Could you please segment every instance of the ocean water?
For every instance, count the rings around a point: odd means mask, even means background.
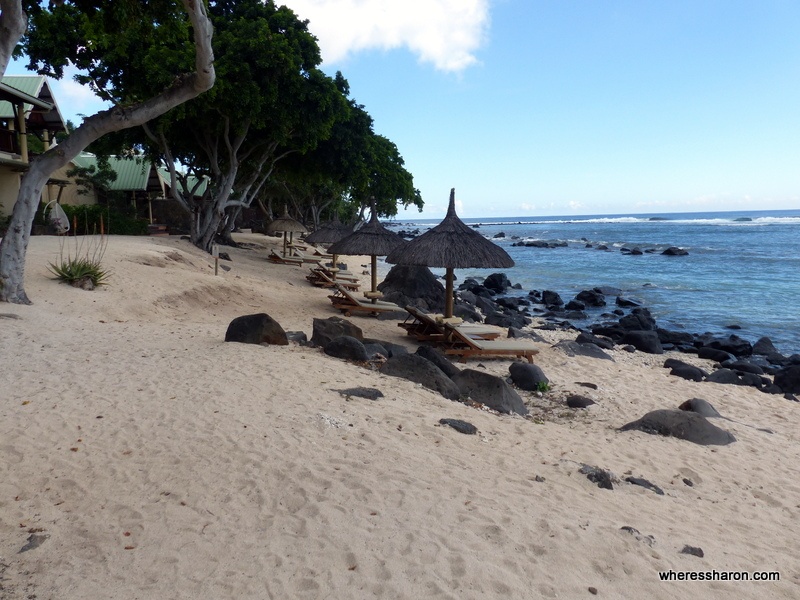
[[[484,277],[492,272],[505,271],[512,283],[519,283],[523,289],[509,294],[526,295],[529,290],[555,290],[567,302],[581,290],[599,286],[621,288],[624,296],[640,302],[649,309],[661,327],[695,333],[736,334],[752,342],[767,335],[785,356],[800,352],[800,210],[764,211],[528,218],[486,219],[462,219],[506,250],[516,263],[509,269],[465,269],[455,271],[459,282],[468,276]],[[426,230],[439,222],[429,220],[388,222],[392,230]],[[566,247],[546,248],[516,246],[512,244],[536,240],[568,243]],[[688,251],[688,256],[662,256],[661,252],[672,245]],[[622,254],[622,247],[657,251],[638,256]],[[579,327],[597,321],[601,310],[594,310],[587,321],[572,321]],[[597,250],[598,245],[606,245],[610,250]],[[431,269],[441,275],[443,270]]]

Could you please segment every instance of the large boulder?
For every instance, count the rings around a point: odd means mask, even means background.
[[[730,353],[734,356],[738,357],[749,356],[753,354],[753,347],[749,342],[734,334],[727,337],[721,337],[710,335],[705,335],[700,337],[700,341],[704,346]]]
[[[430,361],[442,371],[447,377],[451,378],[461,370],[444,354],[439,350],[431,346],[419,346],[416,352],[416,354]]]
[[[619,319],[619,323],[625,330],[632,331],[656,331],[657,328],[655,319],[652,316],[647,308],[636,308],[629,314]]]
[[[655,331],[629,331],[622,337],[622,343],[631,345],[641,352],[653,354],[663,354],[664,351],[660,341],[658,335]]]
[[[497,293],[503,293],[507,288],[511,287],[511,283],[505,273],[493,273],[486,277],[483,283],[485,287]]]
[[[753,354],[758,355],[768,356],[770,355],[779,354],[779,351],[778,351],[769,337],[762,337],[753,345],[752,352]]]
[[[578,293],[575,299],[582,302],[587,306],[600,307],[607,305],[603,294],[593,289],[594,290],[584,290]]]
[[[629,423],[620,428],[620,431],[636,430],[655,435],[670,436],[689,441],[701,445],[726,445],[736,441],[735,437],[731,433],[712,424],[703,416],[694,412],[675,409],[660,409],[648,413],[638,420]]]
[[[347,336],[340,336],[335,338],[326,344],[323,349],[324,353],[330,356],[347,360],[365,362],[369,360],[370,354],[364,344],[359,340],[353,337]]]
[[[311,341],[312,345],[318,346],[324,348],[329,342],[338,337],[346,335],[354,338],[358,340],[363,340],[363,333],[361,329],[349,321],[336,317],[330,317],[326,319],[313,318],[313,331]]]
[[[255,344],[282,345],[288,345],[287,334],[277,322],[265,313],[260,313],[237,317],[229,324],[225,336],[225,341]]]
[[[800,365],[796,365],[788,367],[777,372],[774,377],[774,383],[785,393],[800,393]]]
[[[393,302],[402,308],[409,305],[424,309],[429,312],[441,312],[444,308],[445,289],[441,282],[433,275],[429,268],[423,266],[395,265],[390,270],[383,282],[378,285],[377,289],[383,293],[385,301]]]
[[[509,370],[512,381],[518,388],[529,391],[537,391],[542,384],[548,384],[549,380],[540,367],[534,364],[518,362],[514,362],[510,364]]]
[[[549,290],[544,290],[542,293],[542,304],[549,306],[563,306],[564,304],[563,300],[557,292]]]
[[[483,404],[501,413],[527,415],[528,411],[518,393],[499,377],[472,369],[466,369],[453,376],[452,380],[458,387],[462,395],[467,395],[473,400]]]
[[[584,356],[614,361],[613,357],[594,344],[586,343],[579,343],[575,341],[567,340],[563,340],[553,345],[553,347],[561,349],[566,355],[571,357],[578,356]]]
[[[430,361],[416,354],[407,354],[391,357],[380,369],[382,374],[407,379],[439,393],[446,398],[453,400],[458,400],[461,394],[459,388],[443,371]]]
[[[721,363],[727,361],[733,358],[731,354],[722,350],[715,348],[704,346],[699,348],[698,353],[698,357],[700,358],[712,360]]]
[[[679,360],[670,358],[665,361],[664,367],[672,369],[671,370],[670,374],[692,381],[701,382],[707,377],[708,373],[702,369],[693,365],[684,362]]]

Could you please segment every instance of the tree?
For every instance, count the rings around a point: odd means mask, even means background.
[[[302,21],[288,8],[259,0],[211,2],[209,11],[215,26],[215,52],[217,56],[217,83],[211,92],[147,126],[152,154],[157,154],[170,169],[172,198],[191,215],[190,236],[194,244],[208,252],[218,233],[232,230],[237,212],[251,205],[261,194],[276,164],[292,154],[305,152],[327,137],[335,119],[345,108],[345,102],[334,81],[318,69],[321,59],[316,40],[307,28],[307,21]],[[184,185],[175,163],[185,166],[185,173],[197,178],[208,177],[209,183],[205,194],[199,197]]]
[[[133,0],[66,0],[45,6],[29,7],[31,17],[30,28],[23,41],[24,50],[30,61],[29,68],[60,79],[66,65],[71,62],[87,73],[80,80],[90,84],[97,94],[113,102],[115,106],[89,117],[59,144],[32,160],[29,169],[22,178],[19,193],[6,234],[0,244],[0,300],[16,303],[31,303],[23,287],[25,259],[31,227],[44,185],[51,174],[65,165],[91,143],[108,133],[141,125],[210,89],[215,81],[214,57],[211,45],[213,29],[202,0],[154,0],[144,3]],[[129,79],[128,66],[162,59],[171,67],[172,76],[160,78],[161,92],[148,96],[124,93]],[[3,30],[0,48],[6,49],[17,29]],[[3,21],[9,4],[19,9],[20,3],[0,2]],[[191,64],[194,70],[186,71]]]

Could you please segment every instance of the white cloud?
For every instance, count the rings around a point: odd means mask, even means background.
[[[301,18],[309,20],[309,29],[319,40],[323,59],[327,64],[343,62],[353,54],[371,49],[387,50],[406,47],[423,62],[432,63],[436,69],[447,71],[460,71],[477,62],[475,52],[483,43],[489,24],[489,0],[281,0]]]

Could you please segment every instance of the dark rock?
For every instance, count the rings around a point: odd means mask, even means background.
[[[477,428],[472,424],[468,422],[461,420],[455,419],[443,418],[439,420],[440,424],[449,426],[459,432],[464,434],[473,435],[477,433]]]
[[[383,340],[369,338],[362,341],[366,345],[377,345],[381,347],[386,351],[382,354],[388,358],[390,358],[399,354],[408,354],[408,350],[405,346]]]
[[[549,383],[548,379],[543,372],[541,368],[534,364],[518,362],[512,362],[509,368],[511,379],[514,384],[521,389],[529,391],[537,391],[540,385]]]
[[[468,322],[482,322],[483,318],[476,310],[469,306],[464,304],[459,303],[454,305],[453,315],[462,319]]]
[[[408,354],[392,357],[380,368],[380,372],[386,375],[403,378],[422,385],[427,388],[437,392],[446,398],[453,400],[458,400],[461,394],[457,385],[438,367],[432,362],[416,354]]]
[[[762,337],[753,345],[752,352],[753,354],[766,356],[774,354],[780,354],[773,344],[770,338],[766,337]]]
[[[350,396],[363,398],[371,400],[377,400],[385,395],[379,390],[375,388],[355,387],[356,388],[351,388],[339,390],[332,390],[337,392],[341,395],[346,397]]]
[[[495,312],[487,315],[484,321],[487,324],[505,328],[514,327],[520,329],[531,323],[531,319],[520,313],[516,314],[511,314],[503,312]]]
[[[740,376],[733,370],[722,368],[712,372],[706,378],[707,382],[722,384],[742,385],[743,384]]]
[[[641,534],[638,530],[630,526],[624,526],[619,529],[625,531],[630,534],[634,536],[637,540],[646,544],[651,547],[655,544],[655,538],[651,535],[646,535]]]
[[[698,358],[709,359],[721,363],[733,358],[732,355],[725,351],[714,348],[704,346],[698,349]]]
[[[752,345],[747,341],[734,334],[727,337],[720,337],[705,335],[700,337],[700,341],[702,345],[729,353],[737,357],[750,356],[752,353]]]
[[[359,340],[363,340],[363,334],[361,329],[352,323],[344,319],[337,317],[330,317],[326,319],[313,318],[313,329],[311,343],[316,346],[324,347],[331,341],[336,338],[345,335]]]
[[[676,247],[669,247],[660,254],[667,256],[685,256],[689,254],[686,250]]]
[[[698,398],[693,398],[682,403],[679,407],[679,410],[697,413],[707,418],[718,418],[722,416],[708,401]]]
[[[537,342],[547,342],[544,338],[536,333],[531,331],[524,331],[518,328],[513,327],[509,327],[507,338],[513,338],[518,339],[520,338],[531,339]]]
[[[782,369],[775,374],[774,380],[774,384],[781,388],[784,393],[792,393],[790,394],[800,393],[800,364]]]
[[[444,307],[444,298],[445,292],[444,287],[427,267],[421,266],[395,265],[390,270],[383,281],[376,288],[383,293],[385,301],[393,302],[401,307],[412,305],[430,312],[442,311]]]
[[[519,395],[502,378],[472,369],[466,369],[453,376],[452,381],[456,383],[462,395],[467,395],[472,399],[502,413],[514,413],[527,416],[528,411]]]
[[[657,331],[656,322],[647,308],[636,308],[629,314],[619,319],[619,323],[625,330],[632,331]]]
[[[694,547],[686,544],[680,552],[682,554],[686,554],[691,555],[702,558],[704,557],[704,553],[702,549],[698,547]]]
[[[286,333],[280,325],[266,313],[259,313],[235,318],[228,326],[225,337],[225,342],[235,342],[255,344],[288,345],[288,339]]]
[[[580,344],[593,344],[601,348],[608,350],[613,349],[614,345],[613,341],[597,336],[587,332],[581,332],[578,336],[575,341]]]
[[[629,423],[620,428],[620,431],[638,430],[650,434],[677,437],[701,445],[726,445],[737,441],[731,433],[712,424],[704,417],[696,413],[673,409],[660,409],[648,413],[638,420]]]
[[[634,485],[640,486],[645,488],[654,492],[658,495],[665,495],[662,489],[656,485],[643,478],[629,476],[625,478],[625,481]]]
[[[618,296],[615,302],[617,306],[624,308],[634,308],[639,307],[642,305],[635,301]]]
[[[566,399],[566,403],[569,408],[578,409],[582,409],[587,408],[592,405],[596,404],[595,401],[587,397],[575,394],[570,394]]]
[[[302,331],[286,331],[287,340],[293,342],[300,344],[307,344],[308,340],[306,333]]]
[[[596,390],[600,389],[598,385],[590,382],[576,382],[578,386],[584,387],[595,390]]]
[[[361,362],[365,362],[370,359],[370,355],[362,342],[355,338],[348,336],[339,336],[326,344],[323,348],[324,354],[337,358]]]
[[[573,299],[564,306],[565,310],[572,311],[584,311],[586,307],[585,303],[581,301]]]
[[[43,543],[50,537],[48,534],[42,534],[32,533],[27,539],[27,541],[17,553],[23,553],[37,548]],[[4,588],[0,588],[0,592],[1,590]],[[26,596],[29,598],[32,596]]]
[[[583,290],[576,295],[576,300],[583,302],[586,306],[601,307],[606,305],[605,297],[600,293],[594,290]]]
[[[480,295],[476,297],[476,306],[486,315],[493,313],[498,311],[498,306],[491,297],[486,297]]]
[[[629,344],[633,346],[638,350],[646,353],[655,354],[662,354],[664,351],[656,331],[628,331],[621,340],[623,344]]]
[[[439,350],[431,346],[421,346],[417,349],[416,354],[430,361],[442,371],[447,377],[451,378],[461,370],[448,358]]]
[[[502,293],[512,285],[505,273],[493,273],[486,277],[483,284],[485,287],[498,293]]]
[[[735,371],[760,375],[764,375],[764,370],[757,365],[747,361],[737,360],[732,360],[721,363],[721,366]]]
[[[560,349],[568,356],[585,356],[614,361],[613,357],[612,357],[597,346],[593,344],[582,344],[568,340],[562,340],[553,346]]]
[[[694,485],[694,484],[691,480],[687,478],[683,478],[682,480],[685,485],[689,487],[693,487]]]
[[[672,331],[657,327],[656,330],[662,344],[668,344],[679,345],[688,347],[692,345],[694,341],[694,337],[691,333]]]
[[[493,239],[505,238],[506,236],[507,235],[503,232],[499,232],[493,236]]]
[[[542,293],[542,303],[547,306],[563,306],[564,302],[558,293],[550,290],[544,290]]]
[[[513,311],[519,311],[522,305],[523,307],[525,300],[517,297],[503,297],[495,299],[497,305]]]
[[[587,476],[587,479],[596,484],[599,488],[613,490],[613,486],[612,482],[613,478],[613,474],[608,471],[598,467],[584,464],[580,468],[579,472]]]

